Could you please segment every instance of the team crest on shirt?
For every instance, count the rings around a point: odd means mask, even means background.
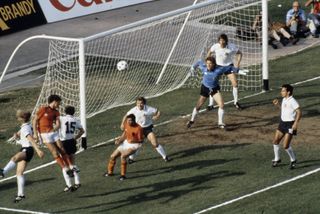
[[[46,117],[49,115],[46,113],[43,115]]]

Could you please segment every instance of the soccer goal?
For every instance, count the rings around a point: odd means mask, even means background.
[[[262,72],[262,40],[251,30],[252,22],[262,9],[261,0],[212,0],[198,2],[191,6],[150,18],[94,35],[83,39],[65,38],[40,36],[49,40],[49,54],[46,74],[41,93],[36,106],[43,105],[50,94],[59,94],[63,100],[63,105],[74,105],[77,110],[76,115],[81,117],[81,121],[85,126],[85,119],[111,108],[132,103],[139,95],[149,98],[158,96],[184,86],[190,86],[189,77],[190,66],[200,58],[204,58],[211,45],[216,42],[219,34],[224,33],[228,35],[229,39],[239,47],[243,54],[241,68],[250,70],[248,75],[239,77],[239,90],[261,90],[263,85]],[[230,90],[229,82],[224,77],[221,81],[222,90]],[[117,63],[122,60],[126,61],[127,65],[126,69],[118,70]],[[248,33],[239,34],[240,31]]]

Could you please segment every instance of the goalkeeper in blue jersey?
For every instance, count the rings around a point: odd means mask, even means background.
[[[190,71],[192,76],[196,75],[195,74],[195,69],[198,68],[200,69],[203,75],[202,83],[200,92],[200,96],[195,108],[194,108],[192,113],[191,120],[187,123],[187,127],[190,128],[194,122],[196,116],[198,112],[209,96],[212,96],[219,107],[218,112],[218,127],[224,130],[225,126],[223,121],[224,115],[224,101],[220,91],[219,81],[219,77],[223,74],[232,72],[239,73],[239,68],[232,66],[217,66],[215,58],[211,56],[208,56],[205,61],[200,60],[193,65],[192,66]]]

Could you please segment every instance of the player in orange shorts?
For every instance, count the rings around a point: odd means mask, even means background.
[[[129,114],[126,118],[126,120],[124,124],[124,131],[123,133],[115,142],[116,145],[119,145],[117,149],[111,154],[107,169],[107,173],[104,174],[105,177],[112,176],[117,157],[121,157],[121,174],[120,179],[121,181],[125,179],[126,179],[127,159],[131,154],[135,153],[138,148],[140,148],[144,138],[143,129],[140,125],[136,123],[136,119],[134,114]]]

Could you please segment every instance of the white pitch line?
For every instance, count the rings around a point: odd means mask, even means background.
[[[48,214],[50,213],[39,212],[26,210],[14,209],[7,208],[3,207],[0,207],[0,210],[3,210],[12,212],[25,213],[40,214]]]
[[[251,193],[245,195],[231,200],[225,202],[211,207],[197,212],[193,214],[199,214],[204,213],[211,210],[230,204],[235,202],[252,196],[269,190],[283,185],[297,180],[305,177],[320,171],[320,168],[317,168],[317,169],[310,171],[298,176],[292,178],[279,183],[265,188]]]

